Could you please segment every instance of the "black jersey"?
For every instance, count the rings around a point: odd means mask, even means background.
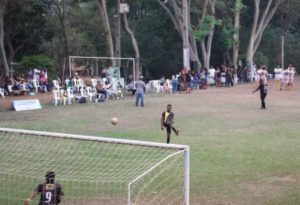
[[[57,183],[53,184],[49,184],[45,183],[46,184],[39,184],[36,189],[35,191],[39,194],[41,194],[39,205],[56,205],[60,203],[60,197],[63,196],[63,193],[61,185]]]
[[[267,93],[267,84],[260,84],[260,86],[259,87],[261,96],[268,94]]]

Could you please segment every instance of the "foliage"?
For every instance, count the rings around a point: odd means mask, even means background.
[[[23,57],[22,61],[20,62],[19,69],[17,74],[21,74],[25,73],[28,68],[32,68],[33,69],[40,65],[41,69],[47,68],[48,72],[48,75],[50,79],[56,79],[55,63],[54,62],[52,59],[44,55],[34,55],[32,56],[27,56]]]
[[[204,19],[202,24],[200,24],[196,27],[194,27],[191,31],[195,36],[196,41],[201,42],[203,42],[210,32],[210,31],[213,26],[217,26],[222,24],[222,21],[220,20],[215,19],[215,17],[210,15],[207,15]]]
[[[18,1],[9,1],[4,17],[4,43],[7,56],[11,56],[9,45],[9,41],[16,52],[13,61],[18,63],[25,56],[29,56],[42,54],[48,56],[55,61],[53,69],[61,76],[65,60],[69,55],[92,56],[107,56],[106,38],[94,0],[28,0]],[[155,79],[161,75],[170,76],[177,66],[178,62],[182,61],[182,40],[175,28],[168,14],[158,5],[157,1],[141,0],[126,0],[131,9],[127,15],[130,26],[134,32],[140,48],[140,61],[143,67],[143,71],[147,70]],[[224,51],[231,56],[233,45],[239,45],[239,59],[246,57],[247,49],[253,22],[254,5],[252,0],[244,0],[235,7],[236,0],[213,0],[215,11],[214,17],[208,5],[207,15],[201,24],[199,23],[202,16],[204,1],[200,0],[191,0],[191,24],[190,33],[194,35],[197,42],[198,55],[201,59],[200,46],[199,42],[203,42],[207,37],[212,27],[215,26],[215,30],[212,43],[211,63],[215,65],[223,64]],[[285,35],[286,42],[285,46],[286,58],[286,63],[290,62],[295,64],[295,68],[300,67],[300,63],[293,60],[300,58],[300,53],[296,52],[300,46],[298,40],[300,35],[299,22],[300,13],[296,11],[300,10],[300,0],[287,0],[280,7],[271,21],[263,36],[255,57],[256,62],[260,61],[269,62],[268,68],[277,65],[281,49],[280,35]],[[133,57],[134,53],[130,37],[124,29],[124,25],[122,22],[122,57]],[[116,1],[107,1],[108,14],[114,43],[115,45],[115,32],[116,22],[114,16],[116,12]],[[241,13],[239,42],[234,41],[233,36],[236,32],[233,27],[233,19],[237,11]],[[262,1],[261,6],[261,12],[265,8],[267,1]],[[172,9],[171,0],[163,4]],[[2,71],[0,65],[0,76]],[[25,67],[19,71],[23,72]],[[173,9],[169,10],[174,13]]]

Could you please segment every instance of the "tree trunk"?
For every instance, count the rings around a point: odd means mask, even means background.
[[[140,59],[140,55],[139,51],[138,44],[133,31],[132,32],[128,25],[127,14],[128,13],[124,13],[123,16],[125,26],[126,30],[129,34],[131,38],[133,46],[135,53],[135,79],[137,80],[139,78],[140,74],[139,75]]]
[[[106,36],[107,45],[108,51],[108,57],[114,58],[114,50],[112,38],[110,25],[108,16],[106,6],[106,0],[95,0],[96,3],[100,13],[101,20],[105,30]],[[115,60],[111,59],[110,61],[112,66],[115,66]]]
[[[9,76],[9,69],[7,61],[7,59],[4,46],[4,28],[3,30],[4,24],[3,20],[5,7],[6,6],[6,2],[2,2],[1,4],[0,2],[0,44],[1,54],[3,62],[4,72],[5,70],[5,76]]]
[[[248,45],[247,54],[247,60],[251,62],[253,62],[253,57],[260,43],[263,33],[265,29],[268,25],[270,21],[273,17],[281,2],[281,0],[275,0],[276,2],[274,6],[270,12],[270,9],[271,5],[273,1],[274,0],[268,0],[268,2],[267,6],[264,11],[262,16],[258,24],[258,20],[260,12],[260,0],[254,0],[255,8],[254,19],[251,34],[250,40]]]
[[[156,0],[159,4],[166,12],[169,16],[176,30],[181,38],[183,39],[184,35],[183,34],[184,29],[183,28],[183,24],[182,19],[183,21],[182,14],[181,12],[180,14],[180,9],[178,5],[177,6],[177,1],[170,1],[170,3],[172,6],[172,10],[173,10],[175,14],[173,14],[169,8],[161,1],[160,0]],[[197,48],[196,41],[192,42],[189,41],[189,48],[190,60],[193,61],[197,61],[198,63],[198,69],[199,71],[202,66],[202,65],[198,55],[197,49],[196,50],[192,48]],[[188,3],[190,2],[189,0]],[[193,35],[192,33],[191,35]]]
[[[8,48],[9,46],[9,51],[8,64],[11,64],[16,52],[15,52],[13,47],[10,41],[8,40],[7,39]]]
[[[236,32],[235,34],[234,32],[233,38],[235,42],[234,41],[233,52],[233,64],[236,71],[238,67],[238,62],[239,44],[239,36],[240,18],[240,11],[238,9],[240,8],[238,8],[241,3],[241,0],[236,0],[235,5],[235,11],[236,13],[234,19],[234,29]]]
[[[227,58],[228,50],[224,50],[223,53],[223,65],[226,66],[227,66]]]
[[[209,34],[207,38],[207,42],[205,44],[205,39],[204,41],[199,44],[201,44],[201,48],[204,61],[204,67],[208,69],[209,69],[210,65],[211,49],[213,39],[214,31],[215,26],[213,25],[210,29],[210,30]],[[214,3],[215,2],[211,1],[209,3],[211,7],[211,12],[214,17],[215,14],[215,10]],[[204,19],[204,16],[202,16],[202,19]]]

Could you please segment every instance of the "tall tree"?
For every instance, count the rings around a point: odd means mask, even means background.
[[[251,61],[252,63],[253,56],[256,52],[258,47],[259,46],[264,32],[270,21],[273,17],[280,4],[281,4],[282,0],[268,0],[267,4],[264,10],[260,19],[259,18],[260,14],[261,14],[260,10],[261,4],[261,0],[254,0],[254,6],[255,10],[253,18],[253,22],[251,34],[248,46],[247,53],[247,60]]]
[[[4,29],[4,15],[7,4],[7,0],[1,0],[0,3],[0,46],[1,52],[2,62],[4,69],[5,76],[9,76],[9,69],[6,54],[4,46],[4,36],[5,38]]]
[[[102,24],[104,28],[106,36],[108,53],[108,57],[114,57],[114,47],[113,43],[112,36],[109,19],[107,9],[106,0],[95,0],[95,2],[99,10],[100,18],[102,22]],[[112,58],[110,61],[112,66],[116,65],[115,64],[115,62]]]
[[[176,30],[181,38],[183,39],[184,35],[184,26],[182,10],[182,6],[178,4],[180,3],[180,2],[176,0],[170,0],[170,2],[169,3],[165,3],[159,0],[156,0],[162,8],[163,8],[170,18]],[[190,60],[198,62],[198,71],[202,64],[199,58],[196,48],[197,48],[196,43],[196,41],[190,40],[189,42]],[[165,4],[170,4],[170,9],[169,7]],[[189,35],[194,35],[194,34],[190,32]],[[193,39],[193,37],[191,38],[190,36],[190,39]]]
[[[235,31],[233,35],[234,42],[233,49],[233,64],[236,70],[237,68],[238,63],[239,45],[239,38],[240,20],[240,14],[242,5],[241,0],[235,0],[235,5],[234,14],[235,12],[234,19],[234,29]]]
[[[134,32],[129,28],[127,17],[127,13],[125,11],[123,14],[123,18],[126,31],[128,32],[131,38],[131,39],[135,54],[135,79],[138,79],[140,74],[139,75],[140,61],[140,54],[137,40],[136,40]],[[123,2],[124,4],[124,1]]]
[[[200,45],[201,45],[202,54],[204,61],[204,67],[209,68],[210,66],[211,49],[212,45],[213,37],[214,33],[215,25],[216,24],[214,16],[215,14],[215,9],[214,0],[205,0],[205,5],[203,11],[202,18],[200,24],[200,30],[201,28],[202,23],[203,25],[204,20],[208,22],[209,26],[209,31],[206,42],[205,43],[205,38],[201,41]],[[207,13],[206,14],[208,8],[210,9],[210,13],[208,16]]]

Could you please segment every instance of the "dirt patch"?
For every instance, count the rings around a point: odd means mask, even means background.
[[[290,183],[294,183],[298,181],[297,179],[291,176],[286,176],[284,177],[276,177],[268,179],[268,182],[271,183],[281,182],[285,183],[283,182]]]
[[[29,95],[25,96],[6,96],[5,98],[1,98],[0,101],[0,111],[5,111],[10,109],[11,102],[13,101],[22,100],[39,99],[41,104],[43,104],[47,103],[52,102],[53,97],[52,92],[47,92],[49,93],[37,93],[36,95],[32,96]]]

